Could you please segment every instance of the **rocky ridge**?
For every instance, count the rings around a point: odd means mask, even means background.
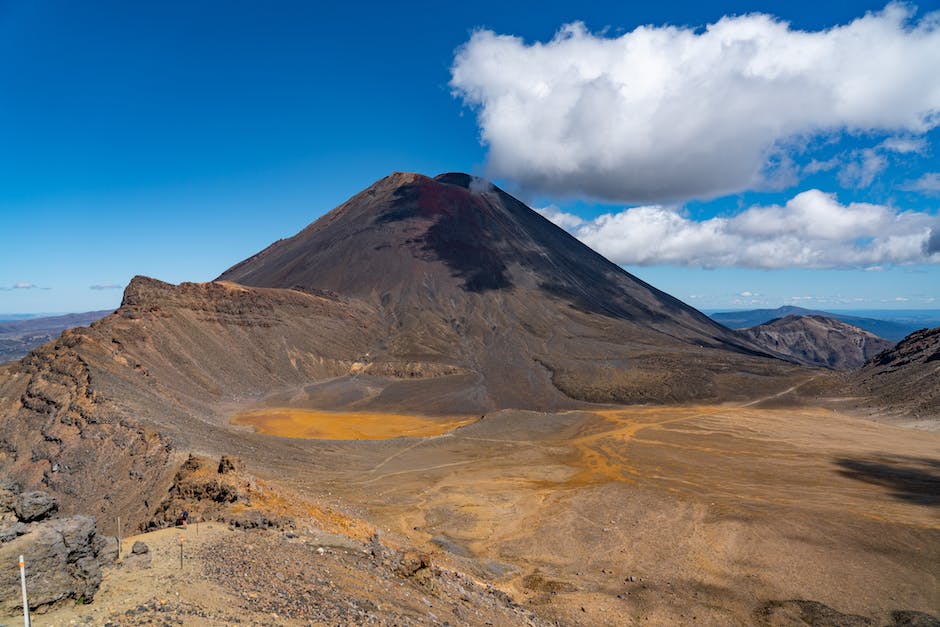
[[[940,327],[918,331],[908,336],[892,348],[884,351],[869,360],[853,376],[850,381],[858,393],[872,399],[877,404],[896,412],[921,417],[937,417],[940,413]]]

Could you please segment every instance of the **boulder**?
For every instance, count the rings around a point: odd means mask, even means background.
[[[99,562],[102,566],[106,565],[110,565],[114,563],[119,559],[120,547],[118,538],[113,536],[108,536],[96,535],[96,552]]]
[[[137,555],[141,554],[145,554],[149,552],[149,548],[147,544],[142,541],[136,540],[132,546],[131,553]]]
[[[19,556],[23,554],[26,570],[26,581],[29,604],[32,611],[41,613],[67,602],[88,602],[92,600],[101,582],[101,565],[113,560],[110,553],[116,553],[116,540],[97,535],[95,518],[88,516],[50,517],[57,508],[56,500],[44,492],[30,492],[20,495],[15,487],[0,486],[0,509],[6,508],[0,515],[0,615],[16,615],[21,612],[22,603],[18,564]]]
[[[14,509],[18,518],[23,522],[29,522],[41,520],[50,516],[58,510],[58,502],[53,496],[45,492],[39,491],[31,491],[20,495],[16,499],[14,505]]]

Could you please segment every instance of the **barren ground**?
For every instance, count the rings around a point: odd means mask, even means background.
[[[264,453],[247,461],[261,474],[305,493],[335,499],[400,542],[434,552],[437,559],[501,587],[540,615],[566,623],[609,624],[649,620],[662,624],[741,624],[778,619],[773,601],[815,601],[841,612],[890,623],[892,612],[911,610],[940,615],[940,434],[904,429],[817,408],[762,409],[750,406],[631,407],[549,414],[505,410],[436,437],[359,441],[303,441],[302,446],[315,461],[306,463],[287,452],[274,463]],[[258,435],[266,451],[278,450],[285,439]],[[388,428],[396,418],[374,416]]]
[[[334,507],[381,530],[385,545],[430,553],[433,564],[502,590],[533,615],[498,604],[484,607],[476,596],[464,603],[446,589],[447,574],[430,588],[384,571],[352,544],[308,530],[296,537],[204,528],[201,572],[179,571],[176,529],[150,534],[155,566],[152,571],[112,571],[95,603],[38,619],[35,625],[81,623],[143,624],[166,619],[166,624],[356,624],[371,613],[377,622],[404,624],[525,624],[540,620],[571,624],[822,625],[923,624],[940,614],[940,434],[895,427],[820,408],[763,408],[752,404],[611,408],[550,414],[504,410],[456,428],[452,417],[438,422],[435,436],[348,440],[349,428],[330,414],[293,413],[290,421],[254,419],[270,430],[286,424],[288,437],[248,433],[245,426],[219,426],[229,433],[210,454],[230,453],[233,445],[249,470],[268,482]],[[371,414],[356,416],[355,422],[369,438],[393,435],[399,427],[435,426],[434,418]],[[264,605],[265,593],[284,599],[318,598],[320,614],[306,614],[294,604]],[[280,558],[271,572],[281,573],[259,589],[257,563]],[[300,415],[312,423],[306,426],[323,439],[297,439]],[[243,577],[205,564],[230,564],[241,559]],[[326,543],[326,558],[311,551]]]

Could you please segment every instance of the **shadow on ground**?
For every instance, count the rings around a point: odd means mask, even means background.
[[[890,455],[878,455],[868,458],[837,458],[834,463],[841,468],[838,473],[846,477],[887,488],[895,498],[915,504],[930,506],[940,506],[940,460],[925,458]]]

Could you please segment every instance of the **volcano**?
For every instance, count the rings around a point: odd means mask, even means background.
[[[501,189],[463,173],[449,173],[432,178],[412,173],[395,173],[381,180],[288,239],[281,240],[223,273],[218,279],[248,286],[332,293],[366,303],[377,311],[383,327],[378,343],[370,347],[362,372],[375,374],[404,372],[418,378],[445,371],[470,375],[475,382],[469,398],[482,409],[497,407],[557,408],[570,399],[611,402],[659,402],[719,397],[733,392],[718,379],[729,371],[778,374],[782,364],[769,358],[768,353],[676,299],[630,275]]]
[[[432,177],[398,172],[381,180],[290,238],[282,240],[224,272],[215,282],[172,285],[141,276],[131,280],[119,310],[88,327],[73,329],[0,371],[0,467],[27,485],[41,485],[59,495],[66,512],[94,502],[104,516],[119,511],[129,519],[146,520],[174,470],[176,452],[184,450],[256,450],[246,434],[228,426],[234,408],[253,401],[309,409],[472,416],[507,408],[547,411],[574,409],[593,403],[664,403],[750,399],[787,386],[787,377],[797,369],[672,297],[629,275],[505,192],[462,173]]]

